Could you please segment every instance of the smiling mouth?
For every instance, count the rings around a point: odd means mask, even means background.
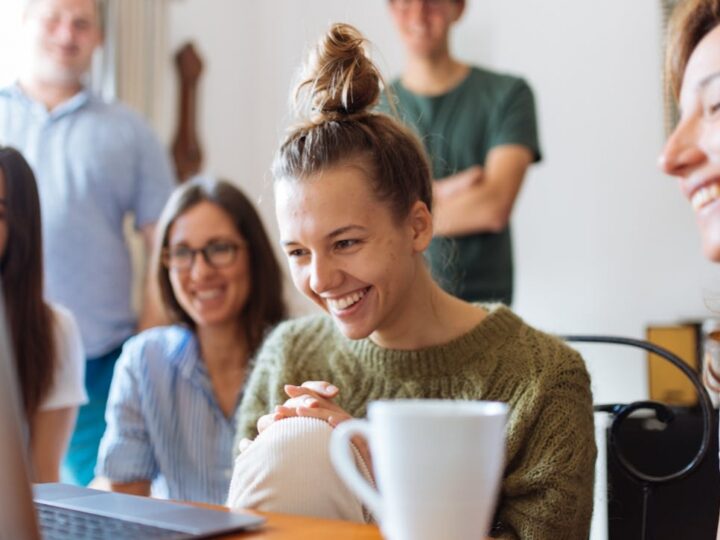
[[[199,291],[195,292],[195,297],[202,302],[212,300],[220,297],[222,293],[222,289],[218,288],[214,289]]]
[[[330,309],[337,312],[351,308],[361,300],[367,293],[370,289],[370,287],[352,293],[343,297],[334,299],[326,299],[327,304]]]
[[[700,188],[694,192],[690,200],[692,206],[695,211],[698,211],[716,200],[720,197],[720,180],[711,183]]]
[[[78,52],[78,47],[74,45],[51,44],[47,47],[51,52],[65,56],[75,56]]]

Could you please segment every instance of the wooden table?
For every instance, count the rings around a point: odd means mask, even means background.
[[[293,515],[262,512],[250,512],[267,518],[266,522],[259,530],[242,532],[220,536],[218,540],[322,540],[381,540],[382,537],[377,526],[359,524],[343,521],[330,520]],[[227,508],[205,505],[198,505],[220,510],[228,511]]]

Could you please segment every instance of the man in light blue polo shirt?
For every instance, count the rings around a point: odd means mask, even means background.
[[[96,0],[28,0],[23,25],[31,51],[32,60],[16,84],[0,90],[0,143],[18,148],[33,167],[39,185],[45,246],[45,275],[47,300],[67,306],[77,318],[88,360],[85,380],[91,403],[81,408],[63,471],[63,480],[86,484],[92,479],[99,441],[105,428],[104,410],[114,365],[124,341],[140,328],[152,325],[158,319],[157,305],[146,300],[139,320],[131,308],[131,261],[122,229],[126,214],[134,214],[135,227],[142,232],[147,249],[151,247],[154,224],[172,188],[174,181],[167,155],[147,125],[129,109],[117,103],[105,103],[82,86],[94,52],[102,41],[101,17]]]

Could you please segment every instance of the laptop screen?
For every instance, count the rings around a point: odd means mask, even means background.
[[[0,446],[0,471],[2,478],[0,485],[0,540],[35,540],[40,538],[38,531],[32,499],[32,492],[29,480],[27,459],[24,444],[23,417],[18,382],[8,328],[1,286],[0,288],[0,432],[2,439]]]

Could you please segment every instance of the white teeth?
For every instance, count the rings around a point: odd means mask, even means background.
[[[702,208],[720,197],[720,185],[717,183],[713,183],[697,190],[693,195],[691,199],[691,204],[696,211]]]
[[[221,289],[211,289],[213,290],[197,291],[195,294],[198,299],[202,301],[207,300],[213,299],[221,295]]]
[[[336,311],[343,310],[353,305],[359,301],[366,294],[366,290],[362,290],[338,299],[327,299],[327,302],[330,308]]]

